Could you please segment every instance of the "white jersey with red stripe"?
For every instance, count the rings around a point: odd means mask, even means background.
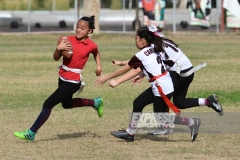
[[[184,70],[189,68],[192,67],[192,64],[188,57],[182,52],[180,48],[179,48],[173,44],[170,43],[166,41],[163,41],[163,43],[164,49],[169,58],[167,59],[166,58],[166,56],[162,53],[161,52],[161,56],[163,60],[170,60],[176,63],[171,67],[167,66],[167,70],[170,71],[177,71],[177,68],[180,67],[180,70]]]
[[[173,92],[173,85],[172,80],[169,73],[166,70],[165,66],[162,61],[160,55],[156,54],[152,46],[151,46],[143,49],[136,54],[132,57],[128,64],[129,66],[135,69],[139,67],[140,67],[147,78],[149,80],[154,77],[157,76],[164,74],[166,71],[167,73],[167,74],[162,76],[156,80],[156,81],[150,82],[151,87],[154,95],[156,96],[160,96],[159,92],[156,85],[156,82],[157,80],[158,85],[162,88],[164,94],[166,95],[172,92]]]

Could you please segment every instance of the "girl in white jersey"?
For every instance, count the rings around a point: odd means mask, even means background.
[[[161,57],[166,66],[166,67],[169,72],[172,79],[174,85],[173,102],[179,109],[184,109],[194,107],[202,106],[206,106],[210,107],[215,110],[218,114],[222,116],[223,115],[223,111],[222,107],[219,102],[217,95],[213,94],[207,98],[186,98],[187,92],[190,85],[194,77],[194,69],[192,64],[190,60],[189,59],[173,41],[165,38],[162,36],[164,52],[161,52]],[[113,59],[112,62],[114,66],[117,65],[121,66],[125,65],[130,61],[118,61]],[[143,79],[144,75],[142,73],[140,78],[140,76],[136,77],[134,82],[141,83]],[[157,30],[157,28],[154,29]]]
[[[142,113],[143,108],[149,104],[153,103],[154,113],[166,113],[170,108],[179,115],[179,110],[169,101],[173,94],[173,86],[172,81],[170,75],[167,71],[159,53],[164,51],[162,43],[161,34],[157,31],[152,30],[151,26],[147,27],[143,27],[137,30],[136,36],[135,40],[136,46],[140,51],[132,57],[128,64],[112,73],[108,75],[103,75],[95,81],[95,86],[100,86],[108,80],[123,74],[125,75],[116,80],[112,80],[109,82],[109,86],[114,87],[128,80],[133,78],[139,74],[142,73],[147,77],[150,83],[150,87],[147,89],[134,100],[133,105],[133,116],[137,113]],[[194,118],[185,118],[178,116],[175,116],[174,124],[178,124],[187,125],[190,127],[192,141],[194,141],[198,133],[198,129],[200,125],[200,119]],[[112,135],[118,138],[124,139],[128,141],[134,141],[134,135],[136,128],[136,124],[140,116],[136,119],[135,115],[133,120],[132,118],[129,126],[126,131],[111,132]],[[154,42],[154,47],[150,45]]]

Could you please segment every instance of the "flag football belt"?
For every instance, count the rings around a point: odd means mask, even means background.
[[[170,108],[178,115],[180,115],[180,111],[181,112],[168,98],[163,92],[162,89],[158,84],[157,86],[158,90],[161,96],[169,108]],[[149,81],[150,82],[152,82],[163,76],[164,76],[169,72],[164,72],[163,74],[156,76],[152,77]]]
[[[198,65],[194,67],[185,73],[180,73],[181,68],[176,62],[177,66],[177,71],[176,72],[182,77],[186,77],[190,75],[194,72],[206,66],[208,64],[205,62],[203,63]]]
[[[81,93],[82,92],[84,87],[85,87],[85,83],[83,82],[83,78],[81,72],[83,70],[80,69],[70,68],[64,65],[62,65],[57,68],[62,68],[64,70],[76,73],[80,74],[80,77],[81,85],[78,91],[77,95]]]
[[[62,67],[61,68],[67,71],[68,71],[76,73],[81,74],[81,69],[78,69],[70,68],[64,65],[62,65],[58,68]]]

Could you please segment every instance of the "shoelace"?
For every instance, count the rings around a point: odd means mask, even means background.
[[[118,131],[122,132],[126,132],[126,129],[123,128]]]

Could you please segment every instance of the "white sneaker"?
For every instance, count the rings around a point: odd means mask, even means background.
[[[173,130],[171,129],[166,129],[160,128],[158,129],[153,132],[147,133],[150,135],[163,135],[172,134],[173,132]]]

